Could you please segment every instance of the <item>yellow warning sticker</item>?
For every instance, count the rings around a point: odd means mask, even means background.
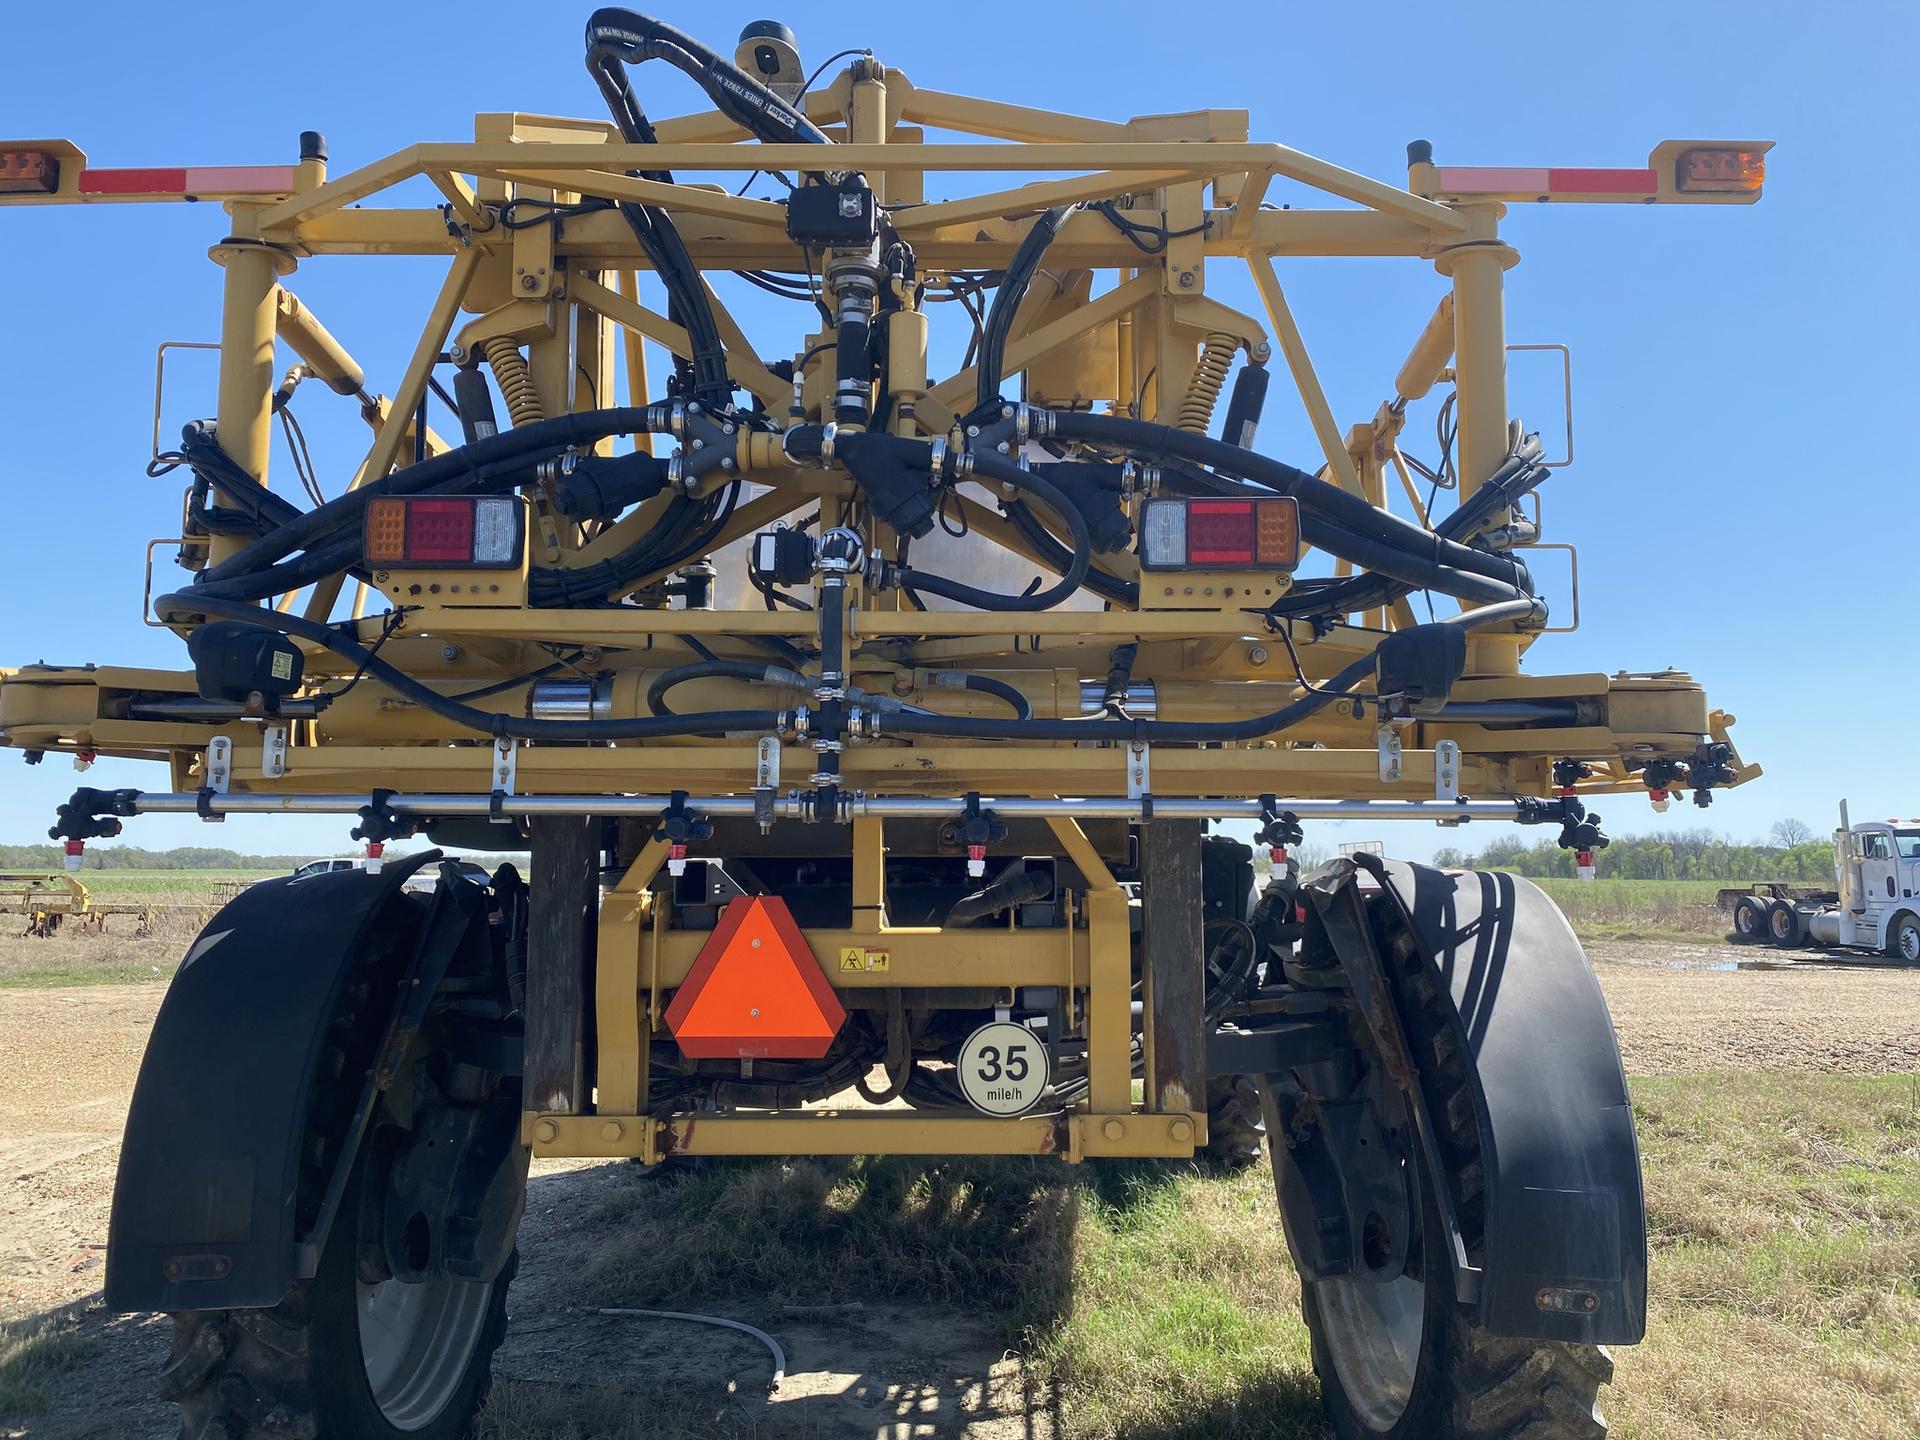
[[[842,973],[884,973],[890,970],[890,951],[886,949],[876,949],[854,946],[842,946],[840,950],[840,961],[839,968]]]

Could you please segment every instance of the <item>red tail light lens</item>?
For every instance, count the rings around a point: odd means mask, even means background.
[[[363,521],[363,556],[367,564],[431,566],[458,568],[508,568],[520,564],[524,535],[523,510],[518,500],[509,496],[473,497],[381,498],[368,502]]]
[[[1142,567],[1148,570],[1208,569],[1252,569],[1290,571],[1299,562],[1300,538],[1298,502],[1291,498],[1150,500],[1142,515],[1140,549]]]

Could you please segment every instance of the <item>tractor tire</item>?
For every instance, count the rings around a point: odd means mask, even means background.
[[[1216,1173],[1234,1173],[1245,1169],[1261,1160],[1266,1133],[1266,1127],[1258,1085],[1250,1076],[1215,1077],[1208,1086],[1208,1140],[1201,1153],[1202,1163]]]
[[[1909,912],[1896,918],[1889,935],[1886,953],[1889,957],[1913,965],[1920,965],[1920,917]]]
[[[376,1126],[368,1124],[313,1278],[294,1281],[285,1299],[269,1309],[174,1312],[172,1354],[161,1374],[160,1395],[179,1404],[183,1440],[461,1440],[488,1389],[492,1356],[505,1336],[507,1291],[518,1264],[516,1248],[492,1281],[464,1280],[443,1273],[412,1284],[392,1277],[371,1283],[361,1277],[363,1257],[381,1252],[382,1193],[377,1189]],[[404,929],[391,925],[370,946],[343,1007],[326,1032],[331,1053],[322,1069],[341,1080],[314,1094],[307,1109],[308,1140],[295,1203],[303,1215],[316,1211],[349,1120],[358,1083],[346,1079],[366,1074],[381,1040],[388,1011],[374,998],[390,994]]]
[[[1762,939],[1768,932],[1769,902],[1762,897],[1743,895],[1735,902],[1733,910],[1733,936],[1738,943],[1754,943]]]
[[[1783,899],[1775,899],[1768,909],[1768,926],[1770,939],[1776,948],[1793,949],[1803,944],[1806,936],[1805,921],[1793,902]]]
[[[180,1404],[181,1440],[334,1440],[461,1440],[489,1386],[491,1358],[506,1334],[506,1294],[517,1266],[517,1252],[491,1283],[443,1278],[414,1285],[391,1279],[369,1287],[356,1272],[358,1199],[363,1177],[356,1175],[313,1280],[296,1281],[286,1299],[272,1309],[176,1313],[170,1361],[162,1372],[161,1395]]]
[[[1440,1129],[1446,1175],[1432,1176],[1416,1148],[1408,1163],[1418,1192],[1421,1233],[1411,1238],[1408,1271],[1387,1282],[1352,1276],[1302,1283],[1302,1308],[1327,1415],[1338,1440],[1605,1440],[1609,1428],[1598,1406],[1599,1389],[1612,1378],[1612,1356],[1599,1346],[1493,1336],[1454,1300],[1450,1266],[1430,1278],[1429,1259],[1444,1254],[1441,1244],[1424,1242],[1442,1228],[1434,1186],[1447,1183],[1469,1254],[1483,1243],[1485,1219],[1480,1137],[1467,1087],[1469,1062],[1452,1037],[1457,1015],[1444,983],[1426,967],[1406,964],[1414,944],[1390,909],[1379,909],[1386,931],[1380,935],[1411,1046],[1419,1060],[1429,1107]]]

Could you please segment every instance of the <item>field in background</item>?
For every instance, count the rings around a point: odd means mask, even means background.
[[[711,1310],[721,1297],[753,1297],[725,1313],[779,1327],[780,1305],[911,1300],[990,1320],[1025,1361],[1032,1392],[1052,1397],[1069,1435],[1097,1440],[1320,1440],[1325,1435],[1290,1263],[1265,1166],[1217,1179],[1183,1166],[1094,1162],[1074,1171],[1043,1163],[885,1160],[718,1165],[676,1181],[619,1176],[578,1244],[581,1266],[569,1286],[579,1304]],[[1616,1382],[1604,1395],[1617,1440],[1891,1440],[1920,1433],[1920,1080],[1717,1073],[1633,1082],[1646,1166],[1654,1300],[1646,1344],[1616,1351]],[[480,1440],[653,1440],[692,1435],[778,1440],[812,1434],[740,1389],[673,1398],[666,1416],[625,1392],[509,1380],[498,1385]]]
[[[1716,893],[1730,882],[1711,880],[1675,880],[1606,879],[1591,881],[1544,877],[1535,881],[1560,907],[1578,934],[1590,938],[1722,941],[1731,927],[1728,917],[1715,906]]]
[[[127,870],[84,871],[79,875],[94,904],[152,909],[152,924],[143,927],[140,915],[108,914],[101,929],[66,921],[51,938],[25,937],[26,916],[0,913],[0,988],[126,983],[165,983],[207,916],[242,886],[273,872],[209,870]]]

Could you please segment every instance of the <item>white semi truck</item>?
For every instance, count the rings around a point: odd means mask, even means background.
[[[1920,964],[1920,820],[1851,823],[1845,801],[1840,804],[1840,827],[1833,833],[1837,890],[1822,891],[1769,882],[1720,892],[1720,903],[1733,914],[1733,938],[1738,942],[1770,942],[1785,949],[1807,945],[1872,950],[1909,964]]]

